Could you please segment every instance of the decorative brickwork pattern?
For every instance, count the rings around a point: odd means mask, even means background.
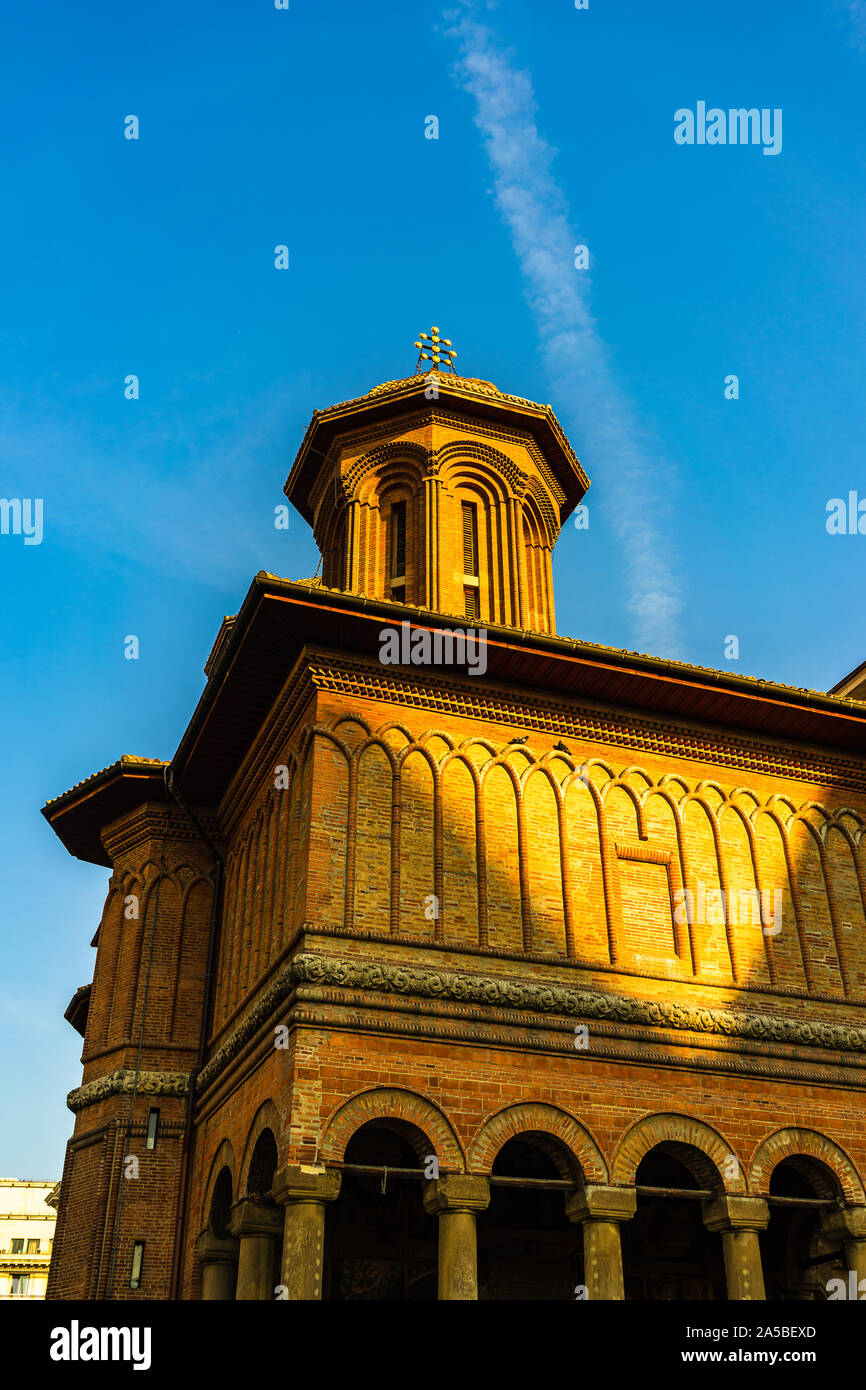
[[[472,1143],[469,1154],[468,1168],[471,1173],[489,1174],[500,1149],[513,1137],[532,1135],[550,1155],[564,1179],[580,1177],[585,1183],[607,1183],[609,1170],[595,1141],[583,1125],[564,1110],[550,1105],[525,1104],[507,1107],[485,1121]],[[545,1146],[544,1140],[556,1141]]]

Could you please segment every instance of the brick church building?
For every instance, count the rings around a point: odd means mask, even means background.
[[[72,855],[110,870],[92,983],[77,990],[65,1015],[83,1037],[83,1080],[67,1099],[76,1121],[65,1159],[48,1297],[95,1299],[828,1299],[866,1275],[866,864],[866,703],[585,643],[555,634],[551,555],[561,528],[590,484],[552,410],[457,373],[435,331],[416,374],[314,414],[284,488],[321,549],[321,578],[295,582],[259,572],[236,616],[225,619],[207,661],[205,689],[171,763],[128,754],[49,803],[43,814]],[[382,657],[387,634],[399,635],[399,661]]]

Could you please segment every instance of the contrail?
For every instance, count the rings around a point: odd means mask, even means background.
[[[537,109],[530,75],[512,66],[509,55],[489,29],[475,21],[469,4],[448,32],[459,42],[458,81],[476,102],[475,118],[493,171],[496,202],[509,231],[524,276],[528,301],[537,321],[545,365],[558,399],[569,402],[590,473],[603,470],[609,491],[612,523],[624,554],[629,608],[642,649],[672,657],[680,650],[678,619],[682,606],[678,582],[670,562],[670,539],[657,528],[659,460],[649,460],[639,444],[640,429],[614,377],[607,350],[588,306],[587,272],[573,269],[573,248],[581,239],[573,235],[568,204],[551,171],[554,152],[540,136],[536,122]]]

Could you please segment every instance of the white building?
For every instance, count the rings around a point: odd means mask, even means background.
[[[44,1299],[54,1235],[59,1184],[49,1181],[31,1181],[0,1179],[0,1300],[17,1299]]]

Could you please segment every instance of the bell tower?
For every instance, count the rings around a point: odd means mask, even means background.
[[[550,634],[555,632],[551,553],[565,519],[582,498],[590,484],[551,408],[501,391],[489,381],[457,375],[451,343],[434,328],[415,343],[420,353],[414,376],[377,386],[364,395],[314,414],[285,485],[286,496],[311,525],[322,556],[322,582],[326,586],[491,625],[512,626]]]

